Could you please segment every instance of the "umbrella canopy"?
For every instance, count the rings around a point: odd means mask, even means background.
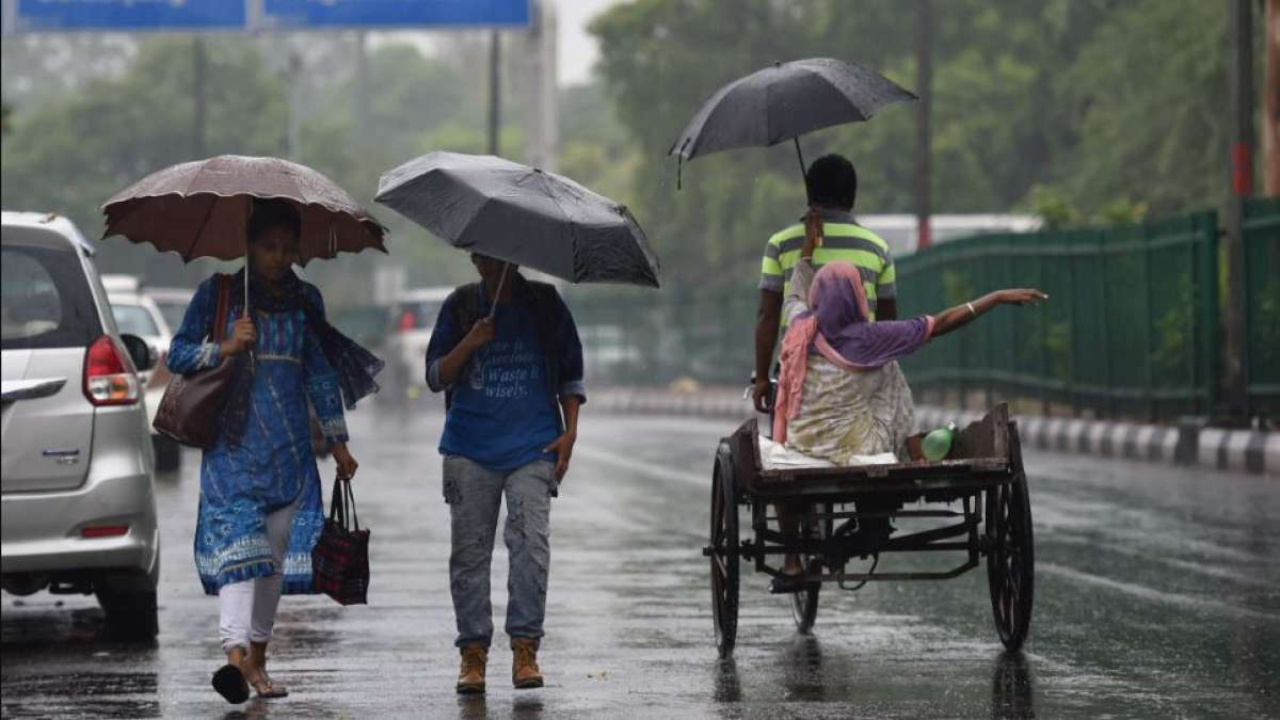
[[[570,179],[493,156],[481,156],[435,151],[410,161],[382,175],[375,201],[395,210],[456,247],[532,268],[575,283],[614,282],[658,287],[659,263],[638,223],[624,205],[597,194]]]
[[[304,264],[314,257],[329,258],[342,251],[355,252],[371,247],[387,252],[383,243],[385,229],[348,194],[329,179],[313,169],[278,158],[225,155],[184,163],[159,170],[113,196],[100,208],[107,218],[104,236],[121,235],[136,243],[150,243],[162,251],[175,251],[187,261],[204,256],[227,260],[243,257],[246,252],[246,229],[253,198],[275,198],[290,201],[299,209],[302,221],[298,262]]]
[[[702,105],[668,152],[685,160],[733,148],[774,145],[822,128],[870,119],[878,109],[894,103],[918,99],[915,95],[868,68],[830,58],[816,58],[776,64],[730,83],[721,88]]]

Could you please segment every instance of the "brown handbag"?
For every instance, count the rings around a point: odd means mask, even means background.
[[[184,445],[206,449],[215,445],[222,422],[222,415],[228,401],[239,357],[223,357],[217,366],[188,375],[172,374],[158,408],[152,427],[158,432]],[[230,294],[228,275],[219,275],[217,308],[210,338],[213,343],[221,342],[224,337]]]

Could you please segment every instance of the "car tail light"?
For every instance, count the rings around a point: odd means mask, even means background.
[[[408,311],[403,312],[399,321],[399,330],[402,332],[413,330],[416,323],[415,312],[406,310]]]
[[[85,356],[83,385],[85,397],[95,406],[126,405],[137,403],[140,396],[139,380],[126,352],[112,337],[105,335],[100,337],[89,346]]]
[[[106,526],[96,526],[86,527],[81,530],[81,536],[84,538],[93,538],[116,537],[126,535],[129,530],[129,525],[108,525]]]

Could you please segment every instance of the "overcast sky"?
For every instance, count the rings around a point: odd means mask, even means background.
[[[622,0],[554,0],[558,11],[559,25],[559,54],[558,81],[561,86],[581,83],[587,79],[598,56],[598,49],[594,39],[585,30],[590,20],[611,6],[617,4]]]

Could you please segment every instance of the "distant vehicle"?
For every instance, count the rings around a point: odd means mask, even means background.
[[[173,333],[161,309],[136,277],[127,275],[103,275],[102,281],[112,307],[113,316],[120,331],[142,337],[152,349],[158,359],[155,370],[140,373],[145,393],[149,428],[153,422],[170,377],[165,362]],[[156,455],[156,470],[165,472],[177,470],[181,463],[181,446],[172,439],[154,432],[152,440]]]
[[[370,304],[368,305],[354,305],[328,308],[328,319],[334,326],[346,335],[367,348],[378,348],[384,345],[387,337],[389,319],[387,306],[383,305]]]
[[[644,367],[642,351],[624,326],[613,324],[579,325],[578,330],[584,353],[585,370],[590,383],[633,382],[639,379]]]
[[[387,340],[385,345],[386,379],[383,383],[386,398],[411,403],[425,393],[427,388],[425,376],[425,355],[440,308],[453,289],[452,287],[431,287],[404,291],[396,296],[388,311]]]
[[[930,217],[931,238],[934,244],[976,235],[1006,232],[1033,232],[1040,229],[1043,221],[1038,216],[1015,214],[937,214]],[[918,227],[916,215],[906,214],[860,214],[855,216],[858,223],[873,231],[887,242],[893,255],[898,256],[915,252],[918,248]]]
[[[0,356],[2,360],[2,441],[0,452],[0,585],[11,594],[29,595],[47,588],[54,593],[95,593],[107,616],[108,627],[123,637],[150,638],[158,633],[156,593],[160,567],[160,542],[155,509],[153,452],[139,371],[150,371],[157,358],[143,338],[119,332],[93,260],[94,250],[70,221],[55,215],[5,212],[2,216],[0,279]]]
[[[146,293],[154,302],[159,309],[171,331],[176,333],[181,326],[187,308],[194,294],[194,290],[190,288],[159,287],[147,286]]]

